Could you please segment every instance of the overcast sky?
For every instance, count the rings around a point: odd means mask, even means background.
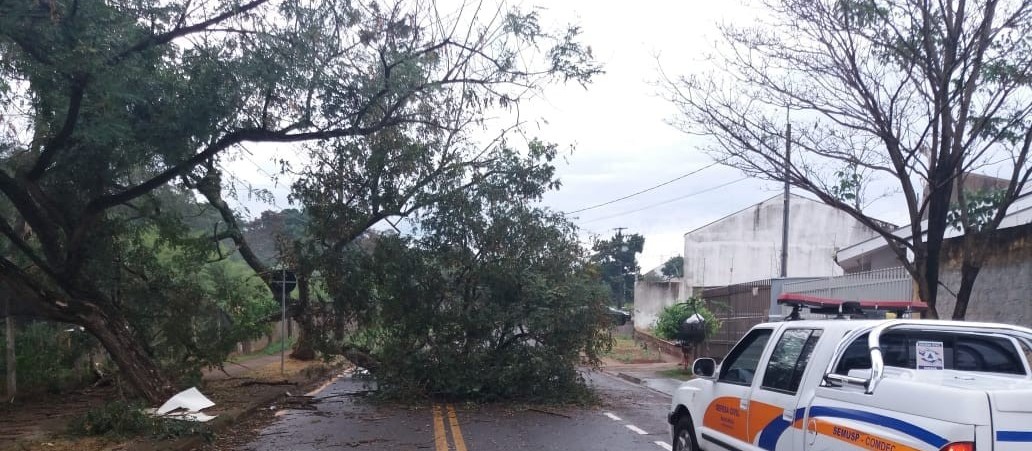
[[[723,21],[740,22],[751,14],[739,1],[675,1],[641,0],[632,3],[591,0],[564,0],[560,2],[539,2],[545,23],[557,26],[570,22],[582,25],[584,42],[590,44],[606,72],[585,89],[575,85],[552,88],[520,108],[521,117],[544,118],[548,123],[530,127],[528,135],[576,149],[557,164],[563,188],[546,196],[544,204],[556,210],[570,212],[624,196],[712,164],[710,157],[699,150],[705,144],[704,138],[688,136],[665,123],[676,113],[672,106],[660,96],[655,83],[660,65],[672,76],[706,69],[705,59],[717,43],[717,24]],[[585,241],[593,235],[609,238],[617,227],[626,227],[625,233],[639,233],[645,236],[645,250],[638,260],[644,272],[683,252],[684,233],[780,193],[780,184],[744,178],[739,171],[717,165],[640,196],[571,215],[582,228]],[[267,208],[286,208],[286,184],[269,181],[269,175],[276,171],[267,164],[272,159],[265,152],[230,163],[239,184],[254,183],[257,187],[271,189],[279,199],[269,207],[243,199],[253,215]]]
[[[571,21],[583,26],[583,40],[590,44],[607,71],[585,90],[578,87],[551,88],[539,102],[529,104],[526,110],[547,118],[549,124],[541,129],[541,137],[554,142],[574,144],[575,149],[558,168],[564,188],[545,197],[546,204],[557,210],[570,212],[616,199],[710,165],[713,161],[699,149],[704,143],[701,138],[686,135],[665,123],[677,112],[662,98],[655,84],[660,64],[667,73],[678,74],[701,70],[716,41],[716,23],[742,16],[743,8],[730,2],[676,1],[643,0],[632,3],[579,0],[547,3],[544,15],[558,21]],[[588,235],[612,236],[616,227],[626,227],[625,233],[639,233],[645,236],[645,250],[638,260],[644,272],[683,252],[684,233],[779,193],[779,184],[743,179],[741,172],[717,165],[647,193],[609,205],[571,215]]]

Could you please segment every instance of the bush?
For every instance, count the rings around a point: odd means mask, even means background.
[[[202,423],[153,417],[143,412],[143,404],[136,402],[117,400],[91,410],[72,421],[69,428],[73,434],[88,436],[110,436],[122,438],[126,437],[145,436],[161,440],[171,439],[194,434],[201,434],[208,438],[213,437],[210,428]]]
[[[72,433],[89,436],[110,435],[122,437],[137,435],[148,429],[152,419],[142,412],[142,404],[124,401],[114,401],[90,410],[74,420],[71,424]]]
[[[680,303],[664,308],[660,313],[655,324],[654,329],[655,334],[661,338],[669,340],[675,339],[680,325],[688,318],[696,312],[700,314],[706,321],[707,328],[706,333],[707,338],[713,336],[720,328],[721,322],[711,310],[707,306],[706,301],[696,298],[691,298],[685,303]]]
[[[17,321],[16,340],[17,376],[19,393],[27,394],[43,392],[56,393],[92,382],[88,356],[99,348],[95,340],[89,335],[70,325],[43,321]],[[0,374],[5,374],[7,365],[4,356],[0,355]],[[0,319],[0,338],[5,333],[3,321]],[[0,387],[4,387],[4,381],[0,379]],[[1,355],[4,346],[0,346]]]

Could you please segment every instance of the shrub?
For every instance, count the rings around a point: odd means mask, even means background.
[[[146,436],[161,440],[171,439],[188,435],[201,434],[208,438],[212,437],[211,429],[205,424],[201,423],[163,418],[156,418],[144,413],[142,404],[130,401],[117,400],[88,411],[71,422],[70,427],[71,432],[78,435],[91,436],[104,436],[123,437]]]
[[[85,384],[93,380],[90,372],[88,355],[97,349],[96,341],[91,337],[77,328],[64,324],[42,321],[20,321],[16,331],[16,346],[18,390],[24,394],[44,392],[56,393]],[[5,374],[7,366],[4,356],[0,355],[0,374]],[[4,333],[4,322],[0,319],[0,338]],[[0,381],[0,387],[4,387],[4,381]],[[0,354],[4,347],[0,344]]]
[[[696,298],[691,298],[685,303],[680,303],[669,306],[663,309],[658,316],[654,329],[655,334],[661,338],[671,340],[675,339],[680,325],[688,318],[696,312],[700,314],[706,321],[706,337],[708,338],[714,335],[720,328],[721,322],[716,316],[708,307],[706,301]]]

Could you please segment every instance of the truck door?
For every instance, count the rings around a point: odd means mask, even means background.
[[[768,328],[756,328],[749,332],[729,353],[722,363],[714,385],[713,399],[705,410],[699,436],[704,449],[709,450],[736,450],[751,449],[748,433],[748,419],[750,396],[754,383],[754,377],[773,330]]]
[[[757,389],[753,390],[750,404],[748,433],[749,443],[756,449],[772,451],[779,450],[801,450],[805,447],[802,429],[794,427],[797,423],[801,426],[805,405],[800,405],[799,394],[811,355],[822,333],[821,329],[805,328],[788,328],[783,331],[777,341],[763,371],[759,375],[762,379]]]

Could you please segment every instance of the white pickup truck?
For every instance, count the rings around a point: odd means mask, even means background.
[[[675,450],[689,451],[750,450],[787,451],[819,450],[932,451],[1032,451],[1032,329],[998,324],[921,320],[806,320],[761,324],[750,330],[717,366],[713,359],[699,359],[692,365],[697,378],[684,383],[675,391],[669,416]]]

